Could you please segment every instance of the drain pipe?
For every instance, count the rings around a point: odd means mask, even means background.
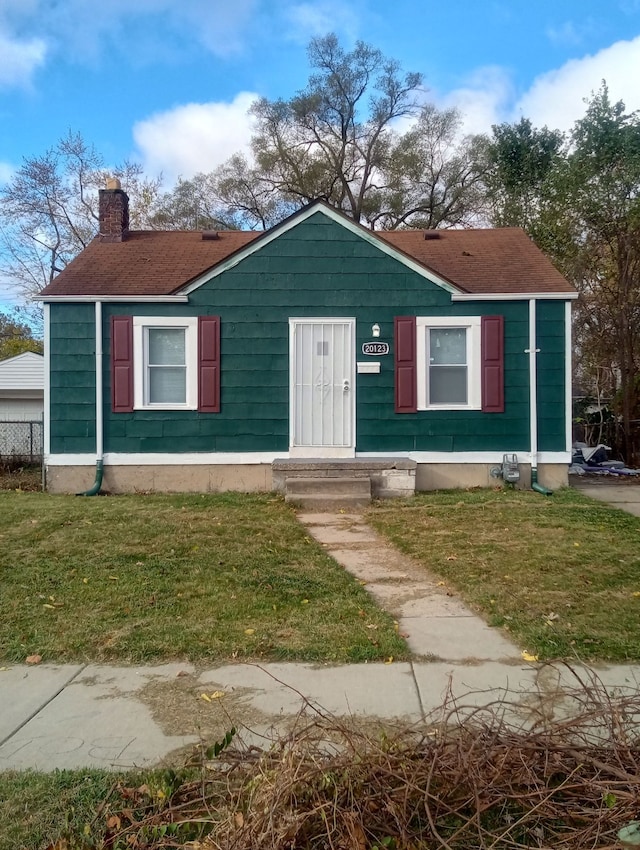
[[[103,479],[103,391],[102,368],[103,355],[102,342],[102,304],[98,299],[95,303],[95,362],[96,384],[96,408],[95,412],[96,428],[96,468],[94,484],[87,491],[75,494],[79,496],[94,496],[99,495]]]
[[[537,354],[539,350],[536,346],[536,301],[532,297],[529,301],[529,348],[524,351],[529,354],[530,402],[530,453],[531,475],[531,489],[545,496],[551,496],[553,492],[538,482],[537,458],[538,452],[537,429]]]

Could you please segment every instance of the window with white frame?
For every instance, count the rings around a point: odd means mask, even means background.
[[[416,321],[417,343],[418,409],[481,409],[481,317],[457,317],[418,317]]]
[[[197,409],[198,398],[197,383],[197,318],[133,317],[134,341],[134,405],[136,409]]]

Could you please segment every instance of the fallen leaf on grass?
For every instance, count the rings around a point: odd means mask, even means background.
[[[251,636],[252,635],[255,633],[255,629],[251,628],[248,628],[244,630],[245,635]]]
[[[538,660],[538,655],[535,655],[530,653],[526,650],[525,650],[521,652],[522,659],[528,662],[537,662]]]
[[[449,555],[451,556],[447,556],[446,560],[449,561],[453,561],[457,560],[457,556],[453,555]]]
[[[445,586],[446,583],[443,581],[439,581],[437,584],[437,586],[441,587]]]
[[[234,822],[235,826],[239,829],[244,826],[244,817],[242,812],[239,811],[234,814]]]
[[[42,656],[38,654],[34,654],[29,656],[25,659],[26,663],[31,665],[35,665],[39,664],[42,660]]]
[[[121,826],[121,818],[117,815],[113,815],[107,819],[106,825],[108,829],[115,830],[120,830]]]
[[[226,692],[217,690],[210,695],[212,700],[215,699],[219,699],[226,695]]]
[[[86,578],[82,578],[84,579],[82,580],[84,584],[88,584],[89,583],[89,579],[85,577]]]
[[[112,575],[108,576],[109,581],[110,580],[115,581],[119,580],[118,577],[118,576],[117,576]]]
[[[640,591],[635,591],[637,592],[632,592],[631,596],[637,598],[640,597]]]
[[[388,665],[388,664],[392,664],[394,659],[393,660],[393,656],[389,656],[387,660],[384,663]]]
[[[309,604],[309,600],[307,599],[303,599],[301,602],[301,604]]]
[[[201,699],[209,703],[211,702],[211,698],[206,693],[202,693],[200,696]]]

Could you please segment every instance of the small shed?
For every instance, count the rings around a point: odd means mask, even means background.
[[[42,355],[31,352],[26,352],[19,355],[0,361],[0,421],[28,421],[42,419],[44,407],[44,359]]]

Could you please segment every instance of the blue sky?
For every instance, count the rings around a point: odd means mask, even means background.
[[[429,97],[440,105],[458,105],[463,112],[468,131],[486,131],[494,122],[530,117],[535,124],[567,129],[584,111],[583,99],[606,77],[613,99],[623,99],[629,109],[640,108],[640,0],[456,0],[434,3],[427,0],[181,0],[0,0],[0,181],[8,179],[23,157],[42,153],[70,129],[79,131],[112,163],[128,157],[141,162],[149,173],[163,172],[166,182],[213,168],[238,149],[246,149],[251,130],[246,111],[255,96],[287,97],[304,86],[308,73],[305,48],[310,38],[334,30],[347,48],[360,38],[400,61],[406,69],[423,72]]]

